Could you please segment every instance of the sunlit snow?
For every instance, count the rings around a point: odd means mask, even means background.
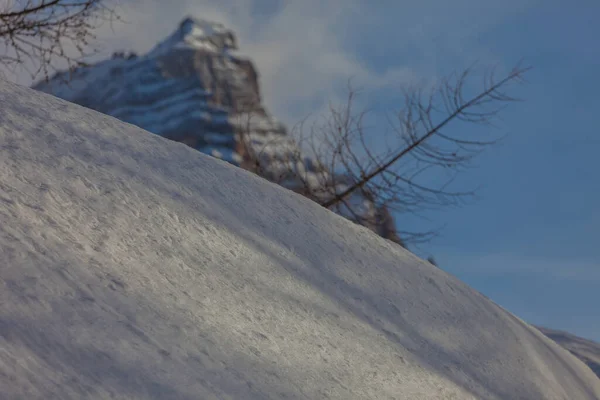
[[[0,81],[0,398],[5,399],[465,399],[591,400],[600,398],[600,381],[584,364],[536,330],[453,277],[398,246],[300,196],[231,165],[108,116],[26,88]]]

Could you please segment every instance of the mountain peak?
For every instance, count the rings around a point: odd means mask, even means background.
[[[177,30],[154,48],[150,54],[155,55],[159,55],[176,48],[213,51],[218,52],[234,49],[237,49],[237,41],[234,32],[228,29],[220,23],[191,16],[187,16],[181,21]]]
[[[188,16],[180,22],[178,31],[180,34],[183,40],[190,39],[200,40],[223,35],[231,32],[225,28],[223,24],[216,22],[190,16]]]

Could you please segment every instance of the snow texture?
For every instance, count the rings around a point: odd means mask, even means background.
[[[566,332],[542,327],[537,327],[540,331],[560,345],[565,348],[588,365],[591,370],[600,378],[600,344],[591,340],[585,339]]]
[[[231,165],[102,114],[32,90],[0,81],[0,398],[7,399],[467,399],[590,400],[600,398],[600,381],[584,364],[541,333],[453,277],[394,244],[296,194]]]

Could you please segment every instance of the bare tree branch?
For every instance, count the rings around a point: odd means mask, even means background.
[[[8,0],[0,8],[0,42],[3,47],[0,57],[0,64],[13,69],[18,67],[23,68],[34,78],[41,74],[48,80],[50,71],[54,70],[66,63],[68,68],[72,69],[83,64],[82,58],[90,54],[86,53],[95,37],[94,32],[101,22],[119,20],[114,8],[107,6],[108,0]]]
[[[432,160],[437,163],[446,163],[447,165],[464,163],[473,156],[469,154],[459,155],[456,151],[448,155],[437,148],[426,146],[426,141],[454,120],[459,119],[463,121],[482,124],[499,113],[500,109],[483,111],[470,111],[476,107],[481,107],[493,101],[504,102],[517,100],[499,92],[499,89],[512,81],[519,79],[528,69],[514,68],[506,77],[495,83],[491,80],[489,86],[479,94],[467,101],[463,100],[463,91],[469,70],[465,71],[458,79],[456,84],[452,85],[450,79],[444,82],[441,91],[449,115],[438,123],[434,125],[431,117],[434,110],[431,98],[427,104],[422,103],[419,94],[407,93],[408,102],[407,117],[401,118],[404,128],[404,132],[408,138],[406,147],[401,149],[387,161],[379,165],[352,186],[321,204],[327,208],[340,201],[346,196],[360,188],[376,177],[385,173],[394,164],[399,160],[412,152],[423,156],[423,161]],[[463,145],[469,143],[444,136],[440,136],[449,141]],[[428,130],[422,135],[418,135],[418,127],[419,123]],[[485,146],[494,142],[470,142],[478,146]],[[418,115],[417,120],[412,119],[414,112]]]
[[[475,190],[454,190],[457,175],[470,165],[472,160],[489,147],[497,143],[501,138],[484,138],[481,134],[474,136],[459,130],[447,131],[448,125],[471,124],[489,128],[495,118],[508,104],[517,100],[504,92],[511,83],[519,82],[529,69],[517,66],[501,79],[495,80],[493,69],[484,76],[483,88],[473,96],[467,96],[472,68],[446,78],[429,90],[410,88],[403,91],[404,104],[391,125],[398,144],[392,145],[388,143],[384,149],[378,150],[369,141],[368,129],[365,124],[366,112],[356,112],[354,106],[356,91],[349,86],[347,101],[339,107],[330,106],[325,120],[311,126],[307,133],[304,121],[297,131],[296,146],[303,151],[287,155],[285,177],[286,182],[295,179],[296,190],[324,206],[376,231],[390,218],[391,212],[396,215],[409,214],[416,216],[425,211],[461,204],[475,196]],[[395,226],[396,241],[414,243],[426,242],[436,235],[438,231],[413,232]],[[299,170],[298,165],[306,162],[306,151],[316,165],[323,168]],[[262,165],[256,170],[269,170],[264,157],[255,156],[255,162]],[[285,182],[272,174],[264,177],[285,186]],[[385,235],[394,235],[388,230]]]

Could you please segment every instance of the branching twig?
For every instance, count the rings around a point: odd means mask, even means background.
[[[66,63],[70,70],[83,64],[82,59],[94,50],[89,47],[95,38],[94,31],[102,21],[112,21],[120,19],[114,8],[107,6],[107,0],[8,0],[0,9],[0,42],[4,47],[0,55],[0,64],[10,68],[23,67],[34,78],[41,74],[48,80],[50,71],[58,69],[60,63]]]
[[[495,117],[507,104],[517,100],[503,91],[510,83],[519,81],[528,69],[517,66],[500,80],[495,80],[493,70],[485,76],[483,90],[470,97],[465,94],[472,72],[471,67],[460,74],[451,76],[429,91],[410,89],[404,90],[404,104],[393,127],[400,144],[395,147],[389,146],[378,152],[369,144],[364,112],[355,112],[354,107],[356,92],[350,86],[347,101],[339,108],[330,106],[327,118],[306,131],[303,123],[295,145],[304,152],[287,154],[285,180],[294,179],[298,191],[322,205],[376,231],[390,218],[390,213],[418,215],[424,211],[460,204],[475,196],[475,191],[453,189],[456,176],[487,148],[498,142],[498,138],[485,138],[447,133],[448,125],[462,123],[489,126]],[[404,242],[419,243],[429,240],[436,235],[437,231],[413,232],[394,226],[396,237],[400,236]],[[298,164],[306,162],[306,151],[310,154],[313,163],[323,167],[310,171],[298,169]],[[263,164],[265,159],[258,154],[255,159],[256,164]],[[268,176],[270,180],[283,184],[276,176]],[[269,167],[264,164],[257,168],[263,171]]]

